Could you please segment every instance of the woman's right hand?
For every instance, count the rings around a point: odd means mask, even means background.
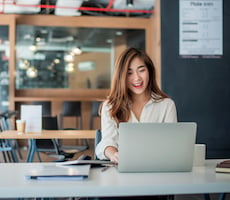
[[[116,164],[118,164],[118,152],[117,148],[116,148],[112,146],[108,146],[107,148],[106,146],[105,152],[105,156],[111,161]]]
[[[116,164],[118,164],[118,152],[116,152],[112,154],[110,160],[111,161]]]

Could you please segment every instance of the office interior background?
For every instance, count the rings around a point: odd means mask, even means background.
[[[173,0],[134,0],[130,1],[118,0],[90,0],[86,1],[82,0],[72,1],[67,5],[64,0],[44,0],[22,1],[0,1],[0,51],[1,55],[0,62],[0,111],[13,110],[20,110],[20,104],[30,104],[34,101],[52,101],[52,115],[59,115],[62,101],[82,101],[83,129],[89,129],[89,121],[91,113],[91,102],[96,101],[103,101],[109,92],[111,77],[113,73],[113,65],[117,56],[128,46],[132,46],[145,49],[153,60],[157,69],[157,79],[163,90],[174,99],[177,107],[179,121],[192,121],[197,122],[198,126],[196,143],[203,143],[207,144],[207,158],[230,158],[230,152],[230,102],[230,78],[230,45],[229,40],[230,30],[229,26],[230,18],[230,4],[229,0],[223,0],[223,55],[216,57],[183,58],[179,54],[179,0]],[[100,122],[97,122],[97,127],[100,127]]]

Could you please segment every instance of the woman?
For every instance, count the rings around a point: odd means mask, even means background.
[[[112,82],[111,90],[107,100],[103,103],[101,113],[101,123],[102,139],[96,148],[96,154],[99,159],[108,159],[115,163],[119,162],[118,153],[118,135],[119,137],[118,128],[120,122],[135,122],[177,122],[177,115],[174,101],[159,89],[156,80],[156,70],[152,61],[146,53],[136,48],[128,48],[121,54],[116,63],[115,70]]]

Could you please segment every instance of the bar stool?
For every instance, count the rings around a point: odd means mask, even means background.
[[[55,161],[64,161],[73,157],[75,153],[78,153],[78,151],[73,152],[68,152],[64,151],[60,145],[58,140],[56,139],[36,139],[35,143],[36,145],[35,151],[37,154],[38,159],[40,162],[42,161],[39,153],[42,152],[46,154],[51,157],[55,157],[57,160]],[[58,119],[56,115],[54,116],[43,116],[42,119],[42,128],[46,130],[59,130],[58,125]],[[30,159],[33,160],[33,158]]]
[[[62,104],[62,110],[60,116],[60,129],[64,129],[64,118],[67,117],[75,117],[76,119],[76,123],[75,127],[70,127],[73,128],[82,129],[82,123],[81,106],[81,102],[77,101],[64,101]]]
[[[60,114],[60,129],[66,129],[64,130],[71,129],[82,129],[82,117],[81,106],[81,102],[79,101],[64,101],[62,104],[62,110]],[[77,149],[80,151],[82,151],[89,148],[88,140],[87,139],[83,139],[85,146],[66,146],[62,145],[63,149],[68,150],[73,149]],[[76,122],[75,127],[68,127],[64,128],[64,118],[66,117],[72,117],[76,118]]]

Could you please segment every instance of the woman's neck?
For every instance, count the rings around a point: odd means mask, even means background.
[[[133,95],[132,100],[132,104],[145,104],[150,100],[151,96],[148,92],[148,94],[146,93],[139,95]]]
[[[133,96],[132,103],[132,111],[137,119],[139,122],[140,120],[141,114],[144,107],[146,103],[150,100],[151,96],[149,95],[144,94],[142,95],[137,95]]]

